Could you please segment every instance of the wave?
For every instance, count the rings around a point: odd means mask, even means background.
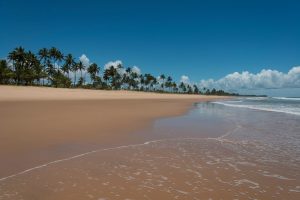
[[[265,107],[257,105],[245,105],[235,104],[231,104],[223,102],[211,102],[213,103],[222,105],[232,107],[242,108],[246,108],[256,110],[266,111],[271,112],[276,112],[290,114],[296,115],[300,116],[300,109],[299,112],[295,111],[294,110],[296,109],[292,108],[290,108],[293,109],[293,111],[287,108],[282,108],[282,107],[279,109],[269,107]]]
[[[265,100],[269,98],[267,97],[247,97],[244,99],[251,100],[255,100],[259,101],[260,100]]]
[[[296,101],[300,101],[300,98],[296,97],[298,98],[294,97],[272,97],[273,99],[284,100],[289,100]]]

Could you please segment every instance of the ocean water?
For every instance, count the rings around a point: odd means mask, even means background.
[[[300,199],[300,132],[299,99],[281,98],[239,98],[223,101],[196,103],[191,110],[183,116],[161,119],[156,120],[151,129],[137,133],[138,137],[143,137],[145,142],[106,149],[100,149],[40,166],[0,181],[0,199],[43,199],[47,193],[47,199],[128,199],[187,199],[282,199],[296,200]]]

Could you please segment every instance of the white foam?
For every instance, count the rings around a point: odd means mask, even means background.
[[[266,173],[262,174],[263,176],[275,178],[283,180],[296,180],[294,179],[288,178],[280,175],[274,174],[264,174]]]
[[[284,97],[272,97],[273,99],[284,100],[298,101],[300,101],[300,98],[296,98]]]
[[[37,166],[33,167],[17,173],[10,175],[6,177],[0,178],[0,181],[3,181],[20,175],[25,174],[38,169],[47,167],[47,166],[63,162],[86,156],[87,155],[103,151],[107,151],[111,150],[127,148],[131,147],[135,147],[139,146],[148,145],[148,144],[162,141],[164,140],[152,140],[154,141],[149,141],[141,144],[137,144],[127,145],[110,148],[103,149],[99,149],[91,151],[73,156],[62,159],[57,160],[53,161]]]
[[[296,115],[300,116],[300,112],[294,111],[292,111],[286,108],[277,109],[273,107],[265,107],[257,105],[245,105],[231,104],[224,102],[213,102],[211,103],[218,104],[231,107],[241,108],[245,108],[249,109],[265,111],[272,112],[276,112],[290,114]],[[295,110],[294,108],[293,110]]]
[[[260,187],[258,183],[252,181],[247,179],[242,179],[240,180],[235,180],[235,186],[238,186],[244,184],[249,184],[250,185],[249,188],[256,189],[254,188],[259,188]]]
[[[148,141],[143,143],[137,144],[126,145],[115,147],[103,149],[98,149],[84,153],[69,157],[66,158],[53,161],[40,165],[30,168],[14,174],[4,177],[0,178],[0,182],[3,181],[31,172],[35,170],[37,170],[43,168],[59,163],[72,160],[78,158],[86,156],[92,154],[104,151],[108,151],[112,150],[128,148],[133,147],[144,146],[153,143],[168,141],[187,140],[192,140],[199,139],[197,140],[214,139],[212,138],[174,138],[172,139],[165,139]]]

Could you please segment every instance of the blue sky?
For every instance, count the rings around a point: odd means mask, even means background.
[[[233,72],[241,72],[246,70],[254,74],[258,73],[263,69],[271,69],[286,73],[294,66],[300,66],[300,1],[255,1],[219,1],[215,0],[207,1],[155,1],[117,0],[101,1],[58,0],[32,1],[0,0],[0,22],[1,26],[0,37],[0,58],[4,58],[10,50],[19,45],[37,52],[39,48],[55,46],[65,53],[71,53],[77,57],[86,54],[90,60],[102,66],[109,61],[122,60],[125,66],[139,65],[143,72],[149,72],[158,75],[162,73],[169,74],[178,80],[183,75],[187,75],[192,82],[198,82],[203,79],[213,79],[217,80]]]

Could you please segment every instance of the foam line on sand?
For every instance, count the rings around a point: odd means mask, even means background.
[[[237,126],[233,131],[229,131],[227,132],[223,135],[219,137],[215,138],[181,138],[165,139],[148,141],[144,142],[145,143],[126,145],[102,149],[98,149],[94,150],[84,153],[69,157],[53,161],[40,165],[30,168],[14,174],[4,177],[0,178],[0,182],[25,174],[41,168],[47,167],[47,166],[63,162],[67,161],[86,156],[87,155],[99,152],[113,150],[126,148],[142,146],[151,144],[152,143],[168,141],[185,140],[196,140],[194,139],[200,140],[204,140],[206,139],[211,140],[215,140],[221,142],[223,142],[224,137],[228,136],[231,133],[236,131],[236,130],[241,127]]]

